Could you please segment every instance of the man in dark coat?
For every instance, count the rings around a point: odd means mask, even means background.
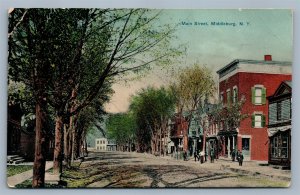
[[[194,157],[196,163],[196,160],[198,157],[196,150],[194,152]]]
[[[215,162],[214,161],[215,154],[213,149],[210,150],[210,155],[211,163]]]
[[[233,161],[235,161],[236,153],[235,149],[233,149],[231,154],[232,160]]]
[[[242,166],[244,157],[241,151],[239,151],[238,154],[238,158],[239,166]]]
[[[185,150],[183,154],[184,161],[187,161],[187,152]]]

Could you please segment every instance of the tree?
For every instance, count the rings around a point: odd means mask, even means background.
[[[126,150],[130,152],[132,147],[131,147],[133,142],[134,143],[136,128],[136,121],[134,117],[131,113],[120,113],[116,114],[111,114],[107,120],[106,123],[108,138],[111,139],[115,140],[118,147],[121,147],[123,151]]]
[[[40,140],[44,140],[43,127],[47,106],[51,105],[54,109],[56,114],[54,170],[58,170],[60,164],[58,158],[62,150],[61,140],[62,136],[62,129],[65,118],[75,116],[92,102],[106,85],[116,78],[130,72],[138,73],[148,70],[153,63],[164,64],[169,63],[170,59],[178,55],[178,50],[171,48],[166,49],[165,45],[169,45],[174,29],[169,26],[161,26],[155,22],[159,15],[159,11],[142,9],[106,9],[102,10],[98,9],[27,9],[23,20],[9,37],[9,75],[15,81],[21,81],[30,86],[33,92],[33,96],[36,100],[36,119],[37,149],[42,151]],[[44,185],[42,169],[45,162],[43,151],[35,167],[40,170],[35,172],[33,187],[40,187]],[[10,22],[19,13],[16,9],[10,16]],[[70,123],[75,123],[72,119]]]
[[[249,117],[249,113],[246,112],[242,113],[243,105],[244,105],[246,100],[243,96],[240,100],[235,103],[230,104],[225,106],[221,104],[218,104],[216,108],[211,111],[210,115],[211,119],[215,121],[220,125],[217,126],[221,126],[221,122],[223,127],[223,128],[228,131],[235,131],[239,128],[240,124],[241,121],[248,117]]]
[[[138,127],[137,136],[139,148],[145,148],[144,143],[151,143],[152,154],[158,153],[160,155],[165,152],[165,148],[162,144],[162,138],[164,138],[164,144],[166,144],[167,128],[168,119],[171,117],[174,112],[175,106],[175,99],[173,95],[170,90],[163,87],[156,89],[152,87],[150,87],[141,90],[137,95],[132,97],[131,100],[130,110],[135,114],[137,121]],[[145,140],[145,138],[151,138],[151,140]]]
[[[189,129],[192,117],[193,112],[201,116],[201,110],[203,106],[204,99],[213,96],[215,91],[215,83],[210,70],[208,68],[200,66],[196,64],[195,65],[184,69],[179,71],[178,74],[177,80],[172,86],[172,90],[175,95],[176,99],[176,103],[179,114],[183,117],[183,112],[187,112],[188,114],[186,118],[188,123],[188,129]],[[184,142],[187,143],[188,141],[188,132],[184,137]],[[204,121],[199,121],[201,125]],[[205,146],[203,145],[203,151]],[[205,135],[203,137],[205,140]]]

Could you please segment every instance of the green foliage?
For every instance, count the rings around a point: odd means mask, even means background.
[[[135,137],[136,127],[137,129],[135,117],[130,113],[119,113],[117,114],[111,114],[108,118],[106,122],[106,125],[108,133],[108,138],[113,139],[115,140],[117,144],[121,144],[122,145],[134,139]]]
[[[19,174],[32,169],[34,167],[31,165],[8,165],[7,168],[7,177],[13,176],[14,175]]]
[[[178,71],[177,80],[172,87],[173,92],[176,96],[177,107],[180,113],[184,110],[189,111],[197,110],[199,108],[203,106],[203,102],[206,97],[211,97],[214,93],[216,89],[215,82],[212,76],[211,72],[208,68],[195,64],[195,65]]]
[[[241,121],[249,117],[249,114],[246,112],[242,113],[242,109],[244,104],[245,104],[245,100],[243,97],[240,101],[224,106],[221,104],[219,104],[211,111],[210,116],[212,120],[218,123],[223,123],[224,125],[224,129],[227,130],[236,130],[236,128],[239,128],[240,124]]]
[[[147,150],[150,146],[151,139],[157,134],[159,129],[165,130],[169,117],[171,117],[174,112],[175,108],[175,98],[171,92],[171,90],[166,88],[162,87],[158,89],[151,87],[141,90],[137,95],[131,97],[130,112],[134,114],[136,118],[137,125],[138,127],[136,132],[139,145],[142,150]]]

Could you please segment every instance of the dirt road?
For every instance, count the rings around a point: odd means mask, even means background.
[[[187,187],[191,188],[222,187],[288,187],[290,182],[289,178],[290,172],[284,172],[288,177],[278,177],[274,174],[270,176],[265,175],[258,172],[250,172],[246,170],[239,171],[239,169],[235,169],[238,165],[229,161],[218,160],[213,163],[208,162],[201,164],[190,159],[189,161],[177,160],[167,157],[156,157],[149,154],[114,152],[97,152],[89,154],[91,156],[75,170],[64,172],[63,179],[68,182],[68,187],[116,188],[120,187],[135,188],[154,188],[158,187],[177,188],[183,188]],[[281,170],[274,170],[278,175],[282,175]],[[270,166],[264,169],[270,169]],[[255,169],[254,165],[251,169]],[[265,172],[271,172],[267,170]]]

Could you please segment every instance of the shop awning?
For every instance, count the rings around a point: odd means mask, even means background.
[[[291,129],[291,125],[288,125],[284,126],[276,127],[268,128],[268,136],[271,137],[275,134],[280,131],[283,132]]]

